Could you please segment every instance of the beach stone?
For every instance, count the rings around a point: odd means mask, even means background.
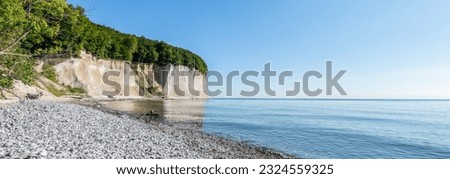
[[[2,158],[6,156],[6,151],[2,148],[0,148],[0,158]]]
[[[29,157],[30,153],[26,151],[26,152],[21,153],[18,157],[20,159],[27,159]]]
[[[46,158],[57,159],[61,158],[72,159],[84,158],[97,159],[105,159],[109,158],[118,159],[128,158],[133,159],[168,158],[290,158],[289,156],[249,145],[207,134],[197,129],[188,130],[185,126],[180,127],[175,124],[162,123],[154,121],[145,122],[125,114],[118,115],[89,106],[67,103],[34,100],[13,104],[0,108],[0,127],[2,132],[0,146],[0,158]]]
[[[41,150],[39,153],[40,156],[45,157],[49,154],[48,153],[46,150]]]
[[[4,143],[3,146],[3,147],[7,147],[5,148],[10,147],[15,144],[11,141],[8,141]]]

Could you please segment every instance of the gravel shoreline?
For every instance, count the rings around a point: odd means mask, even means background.
[[[44,101],[26,101],[21,103],[16,103],[0,108],[0,158],[22,158],[26,159],[41,158],[64,158],[75,159],[80,158],[97,159],[112,158],[119,159],[126,158],[141,159],[164,158],[188,158],[193,159],[200,158],[204,159],[215,158],[236,158],[240,159],[255,158],[269,159],[274,158],[291,158],[291,157],[271,150],[207,134],[194,130],[185,130],[155,122],[147,123],[127,115],[116,115],[86,106],[67,103]]]

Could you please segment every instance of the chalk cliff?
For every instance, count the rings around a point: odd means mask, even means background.
[[[206,98],[207,96],[204,90],[204,85],[206,85],[206,78],[204,74],[184,66],[173,65],[159,66],[153,64],[131,63],[123,61],[99,59],[89,54],[82,52],[79,58],[62,59],[56,60],[58,62],[53,62],[58,78],[59,85],[81,88],[91,97],[98,98],[111,96],[116,97],[140,97],[163,96],[170,98],[182,99],[201,98]]]

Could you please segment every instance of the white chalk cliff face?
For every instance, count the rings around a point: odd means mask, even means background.
[[[58,75],[58,83],[61,84],[84,89],[89,96],[97,98],[112,96],[117,97],[148,97],[161,94],[169,98],[183,99],[202,98],[208,98],[204,89],[206,83],[206,79],[205,75],[197,71],[193,71],[187,67],[183,66],[167,65],[163,67],[151,64],[130,63],[122,61],[97,59],[91,55],[82,52],[79,58],[71,58],[59,63],[55,65],[55,69]]]

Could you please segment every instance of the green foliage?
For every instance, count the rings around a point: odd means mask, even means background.
[[[34,69],[34,60],[32,59],[25,59],[21,61],[15,63],[15,67],[12,69],[14,74],[13,77],[16,79],[21,81],[25,84],[29,85],[33,84],[36,76]]]
[[[131,62],[150,63],[154,63],[160,65],[174,64],[179,65],[185,65],[198,70],[205,74],[207,70],[206,63],[197,55],[187,50],[169,45],[166,43],[148,39],[144,37],[137,37],[134,35],[122,33],[114,29],[93,23],[84,15],[84,10],[80,7],[74,7],[70,5],[59,3],[63,0],[55,0],[56,4],[51,6],[47,3],[41,4],[47,10],[35,10],[37,14],[50,14],[41,19],[44,28],[36,34],[27,39],[22,45],[25,49],[29,49],[31,54],[64,54],[68,56],[76,55],[83,49],[100,58],[122,60]],[[58,19],[58,21],[53,20]]]
[[[158,53],[156,48],[155,45],[158,42],[154,41],[145,39],[147,38],[141,37],[138,40],[138,48],[134,55],[133,54],[134,59],[133,60],[134,62],[147,63],[155,63],[158,61],[159,57],[159,53]]]
[[[1,71],[0,74],[0,87],[3,88],[11,88],[13,83],[13,79],[11,77],[4,75]]]
[[[47,63],[44,63],[43,65],[41,74],[48,79],[54,82],[57,82],[57,76],[55,68],[51,65]]]
[[[118,59],[128,61],[143,63],[154,63],[160,65],[174,64],[179,65],[185,65],[198,70],[205,74],[207,70],[206,63],[197,55],[187,50],[172,46],[166,43],[148,39],[144,37],[138,37],[129,34],[125,34],[111,28],[104,26],[92,23],[84,16],[79,18],[81,18],[83,22],[87,23],[83,28],[85,31],[82,42],[82,48],[96,56],[101,58],[112,59]]]
[[[81,94],[85,93],[85,90],[81,88],[77,88],[69,86],[63,86],[66,88],[63,90],[59,90],[54,86],[50,84],[49,85],[45,85],[45,87],[49,92],[58,97],[68,94]]]
[[[1,33],[0,40],[0,50],[7,48],[11,44],[24,33],[26,25],[27,27],[26,13],[23,8],[21,1],[17,0],[2,0],[0,3],[0,35]]]
[[[31,84],[35,76],[33,69],[34,62],[31,57],[43,57],[56,55],[61,56],[78,56],[81,50],[85,50],[100,58],[122,60],[130,62],[151,63],[159,65],[175,64],[176,65],[185,65],[193,69],[206,73],[207,69],[206,63],[197,55],[185,49],[172,46],[164,42],[152,40],[146,38],[120,32],[111,28],[93,23],[86,17],[84,9],[67,4],[66,0],[0,0],[0,87],[10,87],[14,79],[20,80],[27,84]],[[54,70],[44,70],[43,75],[56,82],[56,75],[54,75]]]
[[[137,50],[138,45],[138,41],[136,37],[134,36],[126,36],[123,41],[123,46],[128,47],[121,50],[123,50],[122,54],[124,55],[123,59],[127,61],[132,61],[133,59],[133,55]]]
[[[63,96],[65,93],[64,92],[59,90],[55,87],[52,85],[46,85],[48,86],[44,86],[47,88],[48,92],[49,92],[58,97]]]
[[[69,86],[65,86],[68,91],[73,94],[80,94],[85,93],[85,90],[82,88],[77,88]]]
[[[22,81],[25,84],[29,84],[27,85],[33,84],[35,78],[34,65],[34,60],[25,57],[5,56],[0,56],[0,87],[4,88],[8,88],[12,87],[13,81],[14,79]]]
[[[57,54],[63,51],[61,39],[58,38],[62,32],[62,26],[65,21],[69,18],[70,13],[70,9],[65,0],[52,0],[48,1],[36,0],[22,0],[24,9],[27,13],[27,18],[29,23],[27,28],[30,32],[27,37],[22,43],[23,48],[29,50],[30,54],[38,55]]]
[[[0,3],[0,52],[7,53],[22,53],[26,51],[17,48],[18,41],[21,37],[26,35],[30,25],[27,20],[27,14],[23,7],[25,1],[21,0],[2,0]],[[0,87],[4,88],[8,88],[12,87],[13,81],[15,79],[23,81],[26,84],[32,84],[34,80],[34,61],[30,58],[24,56],[20,56],[0,54]]]

